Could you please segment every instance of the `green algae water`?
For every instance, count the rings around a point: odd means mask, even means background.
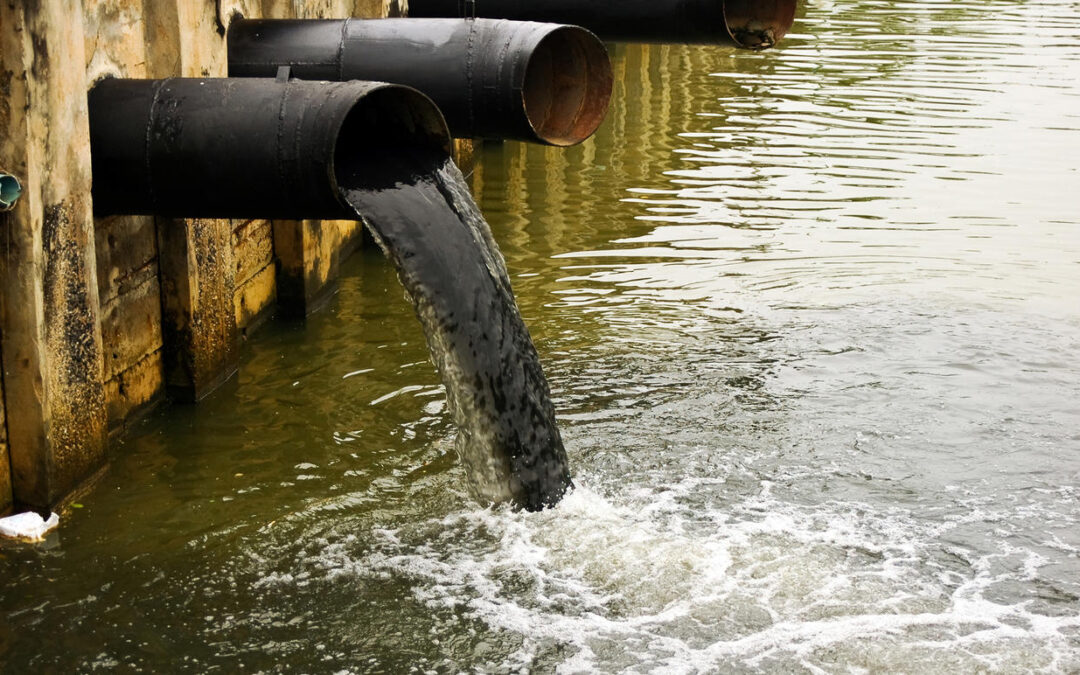
[[[471,501],[444,392],[393,269],[373,246],[350,260],[332,303],[304,325],[270,324],[245,345],[239,380],[196,407],[172,407],[134,428],[114,451],[111,470],[43,547],[0,547],[0,667],[1,671],[338,672],[1074,672],[1080,669],[1080,165],[1080,6],[1071,1],[898,3],[807,1],[791,35],[773,50],[757,53],[693,47],[617,47],[614,108],[595,138],[565,151],[509,144],[484,148],[475,196],[505,256],[513,288],[549,380],[576,487],[557,508],[537,513],[484,510]]]

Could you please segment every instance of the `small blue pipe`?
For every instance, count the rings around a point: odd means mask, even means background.
[[[6,212],[12,210],[22,193],[22,186],[19,180],[14,176],[4,172],[0,172],[0,212]]]

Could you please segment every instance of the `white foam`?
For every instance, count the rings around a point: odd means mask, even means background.
[[[869,670],[926,670],[940,665],[964,671],[1020,668],[1025,662],[1042,669],[1067,670],[1080,664],[1080,616],[1049,616],[1011,587],[1036,584],[1047,561],[1041,554],[1000,541],[988,552],[949,542],[949,527],[970,527],[970,513],[943,524],[897,508],[838,501],[807,505],[785,502],[770,481],[724,510],[696,511],[684,502],[703,488],[702,479],[688,478],[653,495],[635,489],[608,499],[579,477],[578,488],[555,509],[537,513],[472,509],[391,529],[373,529],[370,537],[343,536],[313,543],[296,570],[266,578],[262,584],[347,583],[348,579],[407,582],[415,600],[432,611],[482,621],[493,633],[511,635],[519,646],[492,669],[554,667],[560,672],[706,672],[728,669],[734,664],[760,669],[832,672],[841,667]]]

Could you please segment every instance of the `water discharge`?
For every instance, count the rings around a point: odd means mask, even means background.
[[[1080,673],[1080,386],[1080,10],[1074,0],[806,0],[792,32],[772,50],[757,52],[691,47],[615,47],[613,108],[598,134],[578,147],[554,150],[512,143],[484,147],[472,190],[505,258],[518,306],[544,365],[576,486],[553,510],[484,508],[469,500],[447,396],[393,268],[374,245],[345,262],[337,294],[302,326],[271,321],[244,345],[238,383],[189,408],[173,406],[130,428],[100,484],[64,516],[57,538],[40,548],[0,548],[0,671],[596,673]]]
[[[400,147],[365,153],[352,165],[339,169],[340,188],[385,254],[389,257],[423,327],[430,353],[445,385],[447,401],[458,431],[455,444],[477,499],[484,503],[510,503],[533,511],[556,504],[571,485],[567,460],[556,422],[549,387],[534,346],[516,305],[504,261],[459,169],[446,154],[433,150],[404,151]]]

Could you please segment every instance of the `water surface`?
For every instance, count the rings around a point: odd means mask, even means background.
[[[518,301],[548,375],[577,488],[557,509],[532,514],[486,511],[470,502],[442,389],[390,266],[372,249],[351,260],[333,304],[302,327],[272,324],[247,344],[239,382],[196,408],[172,408],[136,429],[118,450],[110,475],[67,518],[50,548],[0,550],[0,660],[16,671],[124,666],[149,670],[612,672],[1078,671],[1080,661],[1080,233],[1080,5],[1072,1],[809,2],[788,39],[767,53],[659,46],[615,49],[615,106],[595,139],[565,151],[508,144],[486,148],[474,188],[505,256]]]

